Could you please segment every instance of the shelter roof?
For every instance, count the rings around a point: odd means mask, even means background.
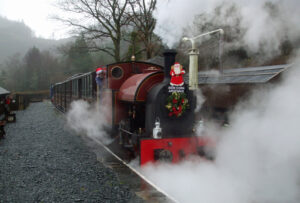
[[[7,90],[1,87],[0,88],[0,95],[6,95],[11,93]]]
[[[208,84],[246,84],[261,83],[265,83],[269,81],[282,72],[292,65],[286,64],[284,65],[263,66],[257,67],[253,67],[239,68],[222,70],[224,71],[222,73],[217,70],[209,71],[200,71],[198,74],[198,79],[199,85]],[[185,78],[185,81],[188,82],[188,73]]]

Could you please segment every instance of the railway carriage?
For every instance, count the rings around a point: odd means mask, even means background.
[[[51,86],[52,97],[51,99],[56,107],[58,109],[63,112],[66,112],[70,107],[70,105],[72,101],[81,99],[90,102],[94,102],[96,99],[97,90],[96,86],[95,77],[95,72],[89,72],[87,73],[81,74],[77,74],[69,78],[65,81],[58,83],[55,84]]]

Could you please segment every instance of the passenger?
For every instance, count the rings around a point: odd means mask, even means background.
[[[10,114],[10,108],[11,100],[11,96],[6,96],[5,103],[5,112],[8,114]]]
[[[50,89],[50,99],[53,104],[54,99],[53,101],[54,92],[53,88],[53,84],[51,84]]]
[[[5,123],[6,125],[6,120],[5,105],[5,100],[3,99],[1,99],[0,104],[0,139],[4,138],[4,137],[6,134],[4,129]]]
[[[99,97],[101,95],[104,83],[105,75],[105,67],[100,67],[96,69],[96,78],[95,78],[98,88]]]

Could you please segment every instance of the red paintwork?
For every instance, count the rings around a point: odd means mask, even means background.
[[[106,124],[113,125],[113,110],[112,106],[113,102],[113,94],[112,90],[108,89],[104,89],[101,95],[100,94],[101,102],[101,106],[103,106],[103,109],[100,110],[103,111],[106,123]]]
[[[121,63],[117,64],[110,65],[107,67],[108,71],[108,87],[109,89],[118,90],[125,80],[132,75],[132,72],[131,63]],[[123,71],[123,73],[121,77],[120,78],[116,78],[112,77],[112,70],[116,67],[118,67],[122,69]]]
[[[183,150],[185,155],[187,156],[193,154],[197,154],[197,147],[208,145],[209,141],[206,137],[200,137],[194,136],[192,137],[173,138],[153,139],[144,139],[140,140],[140,165],[142,166],[148,163],[154,162],[154,150],[157,149],[164,149],[168,150],[172,153],[173,157],[172,163],[176,163],[180,161],[182,159],[179,155],[179,150]],[[168,143],[172,143],[171,145]]]
[[[162,69],[158,66],[154,66],[153,64],[141,62],[123,62],[125,63],[120,63],[112,64],[107,66],[107,78],[108,76],[107,84],[109,89],[118,90],[124,82],[126,80],[133,75],[135,75],[138,73],[153,72],[157,72],[155,71],[160,70]],[[113,78],[112,75],[112,69],[115,67],[119,67],[123,70],[123,74],[122,77],[118,78]]]
[[[124,101],[132,102],[139,101],[146,101],[146,98],[149,91],[152,87],[158,83],[162,82],[164,77],[163,72],[159,71],[160,72],[151,72],[133,75],[124,82],[120,88],[120,91],[118,95],[118,99]]]

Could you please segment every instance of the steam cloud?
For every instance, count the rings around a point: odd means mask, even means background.
[[[162,165],[148,166],[142,170],[152,181],[156,183],[163,189],[181,202],[189,203],[196,202],[225,203],[223,202],[238,203],[252,203],[256,202],[275,203],[280,203],[285,202],[292,203],[296,203],[300,201],[300,165],[299,161],[300,157],[300,138],[299,134],[300,130],[300,111],[299,107],[300,101],[300,97],[298,88],[299,84],[300,70],[299,71],[300,59],[285,74],[285,79],[278,85],[261,89],[253,93],[252,97],[249,101],[241,103],[236,109],[231,116],[231,125],[221,132],[220,139],[217,148],[216,160],[212,162],[189,160],[177,165]]]
[[[102,143],[107,144],[111,143],[111,139],[108,134],[104,131],[103,126],[105,122],[105,116],[104,118],[105,112],[105,108],[101,107],[97,107],[88,103],[87,102],[82,100],[78,100],[71,103],[71,107],[67,114],[67,124],[71,129],[80,134],[89,136],[95,138],[99,139]]]
[[[300,95],[298,90],[300,74],[300,59],[287,71],[284,81],[276,86],[264,88],[253,93],[251,100],[240,104],[232,114],[230,126],[221,132],[214,132],[220,136],[217,148],[216,159],[212,162],[196,159],[188,160],[177,165],[151,165],[141,169],[143,173],[159,186],[181,202],[188,203],[200,202],[221,203],[227,202],[234,203],[255,203],[259,202],[270,203],[300,203],[300,124]],[[256,50],[263,44],[265,49],[271,53],[278,50],[279,43],[283,38],[294,39],[298,37],[300,32],[300,27],[298,22],[300,15],[297,10],[300,6],[300,2],[295,0],[282,1],[279,8],[274,16],[268,14],[264,7],[265,1],[256,0],[252,1],[240,0],[233,0],[225,2],[237,3],[242,15],[242,24],[248,27],[243,40],[251,49]],[[157,20],[157,27],[156,31],[171,48],[182,35],[184,27],[192,22],[195,15],[207,12],[212,12],[214,8],[222,2],[221,0],[205,1],[189,0],[183,1],[175,0],[169,1],[160,1],[156,15]],[[108,138],[99,124],[104,120],[103,116],[89,106],[86,102],[80,101],[73,103],[67,118],[71,128],[79,132],[83,132],[91,136],[99,136],[108,143]],[[279,3],[279,1],[272,0],[273,3]]]
[[[272,0],[267,1],[255,0],[251,1],[245,0],[208,0],[204,1],[190,0],[183,1],[177,0],[173,0],[169,1],[160,1],[158,5],[158,9],[154,16],[157,18],[157,24],[155,32],[162,37],[164,42],[170,47],[174,47],[182,37],[184,29],[190,37],[200,34],[199,31],[195,34],[195,29],[192,25],[195,16],[201,14],[211,14],[211,17],[205,20],[210,23],[214,23],[220,26],[224,26],[235,27],[236,25],[229,19],[225,19],[229,16],[225,13],[221,13],[222,17],[221,22],[212,16],[216,7],[222,5],[226,6],[231,4],[236,5],[239,10],[241,25],[246,29],[246,33],[238,43],[245,44],[253,51],[256,52],[261,49],[267,53],[265,54],[273,54],[277,52],[281,42],[286,39],[295,40],[299,35],[300,28],[298,22],[300,15],[297,10],[300,6],[300,2],[296,0],[288,0],[284,1]],[[270,6],[269,9],[266,5],[267,2],[272,3],[277,7]],[[217,20],[219,22],[212,22]]]

